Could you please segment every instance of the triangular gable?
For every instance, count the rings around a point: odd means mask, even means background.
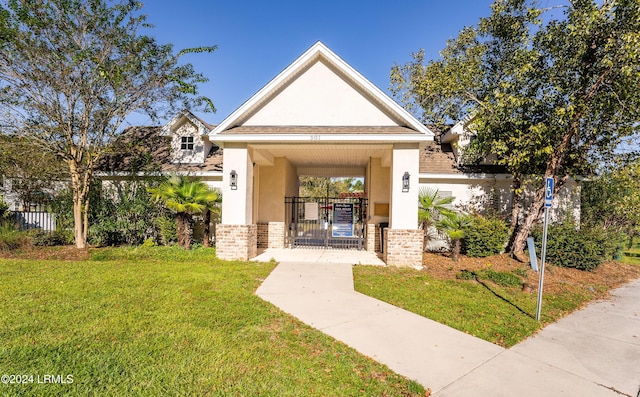
[[[173,131],[177,125],[183,121],[183,118],[192,123],[197,129],[200,136],[207,134],[214,128],[209,125],[196,116],[187,109],[181,111],[177,114],[168,122],[163,126],[160,135],[163,136],[171,136]]]
[[[216,127],[211,134],[225,134],[235,127],[268,126],[338,126],[405,127],[417,133],[433,136],[432,132],[393,100],[319,41],[308,50]]]

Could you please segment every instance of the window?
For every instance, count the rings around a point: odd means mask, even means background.
[[[192,137],[181,137],[181,150],[193,150],[194,146],[194,138]]]

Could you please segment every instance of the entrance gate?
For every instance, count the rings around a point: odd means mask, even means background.
[[[367,198],[338,198],[316,197],[285,197],[286,221],[286,244],[290,247],[322,247],[364,249],[366,240]]]

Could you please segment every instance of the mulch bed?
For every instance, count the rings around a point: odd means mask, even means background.
[[[545,265],[544,292],[557,292],[561,290],[572,289],[594,288],[599,289],[612,289],[640,277],[640,266],[614,261],[602,263],[594,272],[583,271],[575,269],[558,267],[551,264]],[[441,279],[455,279],[457,274],[462,270],[476,271],[486,269],[491,269],[495,271],[501,271],[512,272],[517,269],[523,269],[527,275],[525,282],[531,286],[533,291],[537,290],[539,273],[532,270],[530,264],[512,258],[507,254],[492,256],[484,258],[475,258],[460,256],[456,262],[452,261],[447,254],[441,254],[425,253],[423,257],[423,270],[434,277]]]

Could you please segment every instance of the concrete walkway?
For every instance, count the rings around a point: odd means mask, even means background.
[[[279,260],[295,257],[296,261],[282,261],[257,290],[257,295],[306,323],[339,340],[397,372],[431,389],[435,395],[444,397],[477,395],[482,396],[636,396],[640,387],[640,280],[613,292],[611,299],[596,303],[546,328],[537,335],[508,350],[356,292],[353,288],[352,264],[368,262],[374,258],[354,254],[361,251],[285,250],[281,253],[269,252],[270,257]]]

